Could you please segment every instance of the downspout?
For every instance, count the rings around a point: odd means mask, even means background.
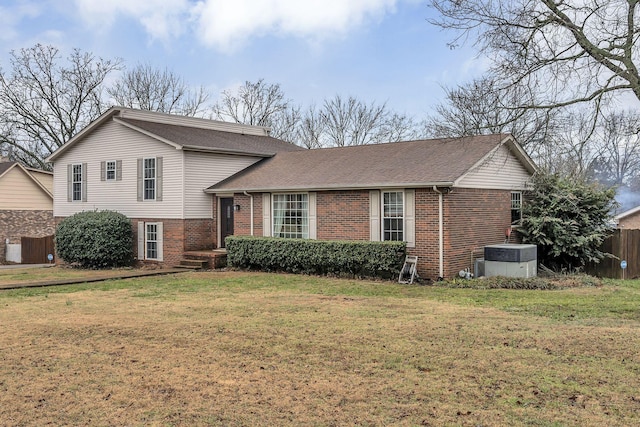
[[[443,267],[444,259],[444,251],[443,228],[443,194],[434,184],[433,189],[439,196],[439,279],[444,278],[444,265]]]
[[[246,191],[243,192],[244,195],[249,197],[250,199],[250,235],[254,237],[254,197]]]

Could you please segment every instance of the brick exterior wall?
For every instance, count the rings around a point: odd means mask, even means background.
[[[444,256],[443,269],[445,278],[455,277],[459,271],[469,267],[473,271],[473,261],[472,252],[482,254],[482,249],[485,245],[503,243],[505,238],[505,230],[510,226],[511,214],[511,192],[507,190],[491,190],[455,188],[452,192],[443,196],[444,232]],[[368,241],[370,237],[369,190],[355,191],[325,191],[317,192],[317,238],[323,240],[363,240]],[[431,189],[422,188],[415,191],[416,214],[416,247],[408,249],[409,254],[419,256],[418,270],[422,277],[436,279],[439,275],[439,225],[438,194]],[[234,197],[234,203],[240,205],[240,210],[235,213],[235,235],[250,235],[250,214],[249,197],[237,193]],[[254,235],[262,236],[262,194],[254,194]]]
[[[370,238],[369,197],[369,190],[365,191],[326,191],[317,193],[317,206],[316,210],[317,218],[317,238],[323,240],[363,240],[368,241]]]
[[[53,235],[55,231],[55,222],[52,210],[0,210],[0,264],[6,262],[6,240],[9,239],[9,243],[13,244],[17,244],[21,242],[21,237],[43,237]]]

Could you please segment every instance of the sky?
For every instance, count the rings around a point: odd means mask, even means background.
[[[429,23],[429,19],[437,16],[424,0],[86,0],[0,0],[0,65],[5,73],[10,69],[10,51],[33,46],[37,43],[54,45],[66,56],[75,47],[106,59],[120,58],[128,68],[143,64],[172,71],[193,86],[203,86],[212,93],[213,102],[223,90],[233,90],[246,81],[264,80],[270,84],[280,84],[287,98],[304,107],[317,104],[336,95],[353,96],[365,102],[385,103],[393,111],[422,119],[444,98],[443,88],[465,83],[484,72],[486,61],[478,57],[472,45],[452,50],[447,45],[455,36]]]

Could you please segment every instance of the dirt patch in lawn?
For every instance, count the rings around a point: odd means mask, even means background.
[[[175,280],[170,291],[158,291],[154,280],[167,284],[169,278],[136,280],[131,289],[88,290],[0,299],[0,419],[8,426],[43,425],[335,425],[631,425],[640,421],[640,369],[638,324],[602,327],[569,325],[542,318],[514,316],[495,309],[466,307],[436,302],[427,297],[331,296],[278,287],[278,275],[272,275],[273,287],[253,286],[253,276],[234,273],[199,273],[193,280],[209,280],[209,286],[194,289],[184,277]],[[326,280],[327,288],[338,281]]]

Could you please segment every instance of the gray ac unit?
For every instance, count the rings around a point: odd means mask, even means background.
[[[492,245],[484,247],[484,272],[486,277],[496,276],[515,277],[527,278],[537,276],[537,246],[528,244],[502,244],[500,245]]]

